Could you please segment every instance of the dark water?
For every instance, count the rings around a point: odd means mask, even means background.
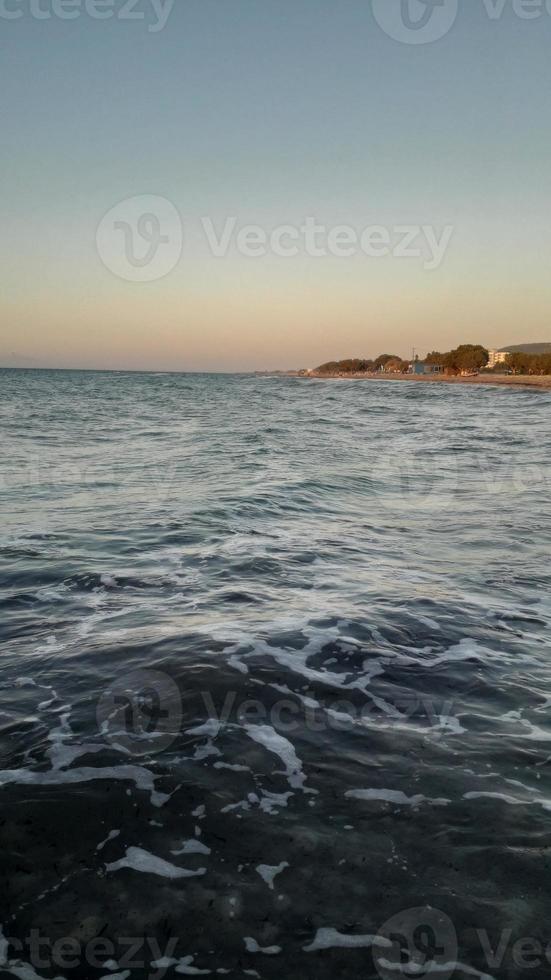
[[[0,371],[1,462],[0,779],[2,854],[0,905],[2,977],[139,977],[216,974],[268,978],[550,976],[544,947],[551,939],[551,597],[551,396],[546,392],[415,384],[309,382],[300,379]],[[536,942],[529,957],[517,944],[529,936]]]

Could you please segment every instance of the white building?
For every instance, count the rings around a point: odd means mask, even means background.
[[[500,350],[490,349],[489,352],[489,356],[488,367],[491,368],[495,367],[498,364],[505,363],[507,357],[510,352],[506,350]]]

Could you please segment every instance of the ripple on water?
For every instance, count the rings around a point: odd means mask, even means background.
[[[375,958],[389,950],[381,927],[396,914],[430,906],[457,934],[459,973],[516,977],[509,949],[499,970],[489,969],[480,934],[496,949],[502,932],[549,941],[548,878],[551,788],[549,548],[551,537],[549,396],[545,393],[383,383],[340,385],[276,378],[3,371],[0,405],[5,437],[0,469],[5,504],[0,553],[0,782],[4,879],[0,908],[3,936],[22,940],[34,928],[52,939],[75,936],[82,945],[99,935],[109,943],[98,967],[80,963],[70,977],[127,976],[120,936],[146,937],[143,966],[129,969],[130,979],[151,974],[151,963],[173,975],[340,976],[375,975]],[[0,941],[9,976],[31,977],[29,952]],[[178,713],[164,717],[154,677],[165,676],[178,694]],[[21,402],[35,406],[31,418],[10,409]]]

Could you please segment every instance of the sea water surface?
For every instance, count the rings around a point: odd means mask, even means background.
[[[542,951],[551,938],[551,495],[551,394],[538,391],[412,383],[311,381],[299,378],[4,370],[0,374],[2,526],[0,544],[0,800],[1,806],[0,977],[137,978],[204,974],[302,980],[309,978],[548,976],[551,966]],[[522,963],[516,943],[529,937],[542,947]]]

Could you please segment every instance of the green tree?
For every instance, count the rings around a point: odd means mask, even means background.
[[[514,374],[534,374],[547,375],[551,374],[551,354],[547,353],[535,354],[531,354],[520,351],[515,351],[508,355],[506,359],[506,365]]]
[[[529,373],[529,368],[530,356],[524,353],[519,351],[508,355],[505,362],[507,367],[515,374],[522,374]]]
[[[487,365],[489,358],[489,353],[485,348],[480,345],[465,344],[467,345],[462,345],[446,354],[444,358],[444,365],[449,373],[459,374],[463,371],[474,371],[479,370]]]
[[[391,354],[382,354],[377,357],[374,362],[373,366],[375,371],[379,370],[380,368],[385,366],[389,361],[394,360],[398,361],[401,360],[397,355]]]

